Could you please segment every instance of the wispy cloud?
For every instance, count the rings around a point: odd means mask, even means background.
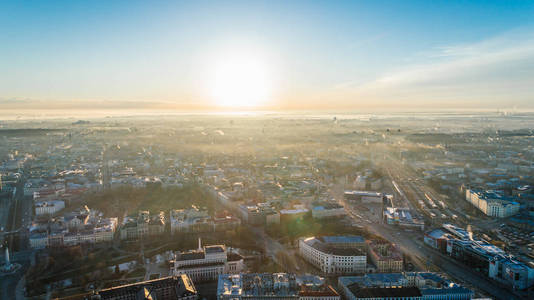
[[[506,34],[490,39],[471,44],[441,46],[420,59],[429,62],[417,64],[398,70],[392,71],[364,84],[355,84],[350,82],[338,84],[335,88],[340,89],[351,90],[361,96],[371,96],[383,99],[402,99],[406,98],[436,100],[452,99],[463,100],[476,100],[480,103],[495,101],[510,100],[516,104],[528,104],[534,107],[534,30],[524,31],[525,30]]]

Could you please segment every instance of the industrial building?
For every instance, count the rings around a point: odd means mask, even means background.
[[[442,228],[438,228],[425,233],[424,242],[431,247],[436,249],[445,254],[446,254],[463,263],[467,266],[491,278],[515,289],[523,290],[534,285],[534,269],[527,265],[517,260],[498,247],[483,240],[475,238],[472,234],[461,228],[448,224],[444,224]]]
[[[417,229],[424,230],[424,220],[421,218],[415,216],[411,210],[407,208],[391,207],[385,207],[383,211],[383,215],[384,223],[401,227]]]
[[[312,210],[312,217],[318,219],[331,218],[344,217],[346,214],[344,207],[336,203],[328,203],[330,202],[314,206]]]

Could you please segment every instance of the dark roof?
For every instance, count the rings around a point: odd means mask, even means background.
[[[227,260],[230,261],[238,261],[244,258],[240,255],[236,253],[231,252],[227,254]]]
[[[202,251],[191,251],[187,252],[184,252],[179,254],[176,259],[178,261],[188,260],[203,259],[205,258],[205,253]]]
[[[135,300],[139,294],[141,292],[145,289],[151,294],[157,295],[160,289],[173,288],[173,293],[177,298],[187,296],[198,294],[193,284],[187,275],[176,276],[168,277],[131,284],[105,289],[98,292],[98,294],[102,300],[109,299],[114,299],[119,296],[123,299],[130,299]]]
[[[364,249],[352,248],[344,248],[332,246],[331,244],[325,243],[320,239],[319,238],[315,238],[315,239],[307,241],[308,244],[314,248],[324,253],[327,253],[332,254],[338,256],[360,256],[365,254],[363,250]]]
[[[361,288],[357,282],[353,284],[348,286],[348,288],[356,298],[374,298],[413,297],[418,297],[422,296],[421,291],[416,287],[399,287],[395,288],[391,287],[368,287]]]
[[[223,262],[210,262],[212,263],[208,263],[194,264],[181,266],[176,269],[180,269],[179,270],[193,269],[201,267],[219,266],[223,266],[226,264]]]
[[[212,253],[217,253],[224,252],[225,250],[225,246],[223,245],[213,245],[209,246],[206,246],[204,247],[207,254]]]

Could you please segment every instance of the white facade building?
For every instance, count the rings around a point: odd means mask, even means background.
[[[476,207],[485,214],[492,217],[504,218],[515,215],[519,212],[520,208],[520,204],[505,196],[496,193],[491,191],[486,191],[486,192],[475,190],[470,189],[466,189],[466,200]]]
[[[35,203],[35,212],[36,216],[48,215],[52,215],[60,211],[65,208],[65,204],[64,201],[58,200],[52,200],[48,201],[43,201]]]
[[[326,274],[353,274],[358,273],[362,274],[366,272],[367,258],[365,251],[365,242],[363,238],[355,236],[348,236],[344,237],[313,237],[299,240],[299,254],[307,261],[312,264]]]
[[[243,271],[245,266],[242,257],[236,254],[227,252],[226,246],[220,245],[202,246],[199,238],[199,249],[190,251],[177,253],[171,267],[174,275],[187,274],[194,282],[201,281],[207,281],[216,280],[220,274],[229,273],[239,273]]]

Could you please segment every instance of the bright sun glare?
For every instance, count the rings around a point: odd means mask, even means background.
[[[210,89],[212,98],[218,106],[235,107],[256,107],[266,102],[270,96],[271,88],[271,78],[269,69],[266,63],[261,58],[246,54],[234,54],[220,58],[214,65],[213,76]]]

